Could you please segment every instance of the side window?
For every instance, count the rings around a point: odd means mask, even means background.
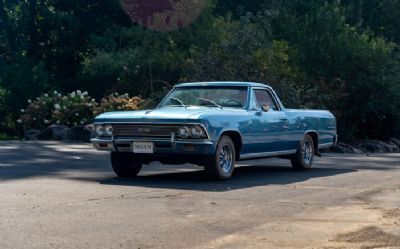
[[[257,103],[257,108],[261,108],[263,105],[267,105],[273,110],[279,110],[279,109],[270,92],[266,90],[256,89],[254,92],[255,99]]]

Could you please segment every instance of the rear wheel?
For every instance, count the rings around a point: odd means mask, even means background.
[[[235,148],[234,144],[229,136],[223,136],[220,140],[217,147],[215,154],[210,157],[207,161],[205,168],[208,176],[213,179],[218,180],[225,180],[230,178],[233,174],[235,166],[235,159],[236,157],[235,152]]]
[[[312,137],[310,135],[306,135],[300,143],[296,152],[297,153],[292,156],[291,161],[292,167],[297,170],[305,170],[311,168],[311,167],[313,163],[315,151],[314,144]]]
[[[117,176],[126,178],[127,177],[133,177],[137,176],[141,169],[143,164],[140,162],[136,161],[134,155],[131,153],[126,153],[112,152],[111,155],[111,159],[112,167]]]

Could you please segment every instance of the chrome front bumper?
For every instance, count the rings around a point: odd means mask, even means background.
[[[215,150],[215,146],[213,142],[209,140],[202,140],[198,141],[194,140],[178,140],[173,137],[169,139],[163,139],[147,137],[148,138],[122,138],[95,138],[90,141],[96,149],[100,151],[119,152],[133,152],[133,142],[152,142],[155,146],[153,155],[162,154],[208,154],[212,154]]]

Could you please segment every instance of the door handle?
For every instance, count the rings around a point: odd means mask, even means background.
[[[279,120],[284,121],[288,121],[288,118],[282,118]]]

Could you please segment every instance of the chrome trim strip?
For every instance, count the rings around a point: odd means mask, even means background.
[[[333,142],[329,143],[319,144],[318,149],[330,148],[334,146],[334,144],[336,143]]]
[[[167,142],[171,143],[171,139],[155,139],[137,138],[126,138],[122,139],[115,139],[114,142],[117,143],[129,143],[138,141],[139,142]],[[207,140],[194,141],[188,140],[180,140],[176,139],[172,145],[175,144],[203,144],[212,145],[213,143],[211,141]]]
[[[296,152],[296,150],[289,150],[285,151],[267,152],[255,153],[245,154],[240,156],[240,160],[247,160],[251,159],[267,157],[271,157],[278,156],[295,154]]]
[[[333,147],[336,147],[338,143],[338,135],[335,135]]]
[[[91,139],[91,141],[92,145],[103,143],[111,144],[120,143],[131,143],[135,141],[142,142],[168,142],[174,144],[190,144],[209,145],[213,145],[213,142],[209,140],[185,140],[175,139],[173,143],[171,138],[161,139],[141,138],[116,138],[113,140],[110,139],[108,140],[97,138]]]
[[[151,110],[152,111],[153,111],[160,108],[160,107],[172,93],[176,90],[176,86],[174,86],[169,92],[158,104],[155,109]]]

